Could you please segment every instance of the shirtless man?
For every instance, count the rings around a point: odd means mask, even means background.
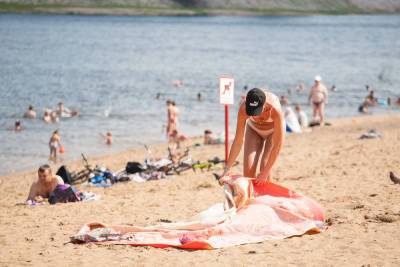
[[[313,121],[315,122],[318,115],[319,118],[320,126],[324,126],[324,110],[325,106],[328,102],[328,92],[326,87],[321,82],[321,78],[320,76],[316,76],[314,80],[314,84],[311,89],[309,97],[309,102],[312,101],[313,113]]]
[[[38,180],[33,183],[30,188],[29,194],[27,200],[40,202],[43,198],[48,198],[58,184],[64,184],[64,183],[61,177],[56,175],[53,175],[52,171],[49,165],[46,164],[39,167],[38,172]]]
[[[33,106],[29,106],[28,111],[25,112],[24,117],[25,118],[31,119],[35,119],[37,115],[36,111],[34,110]]]

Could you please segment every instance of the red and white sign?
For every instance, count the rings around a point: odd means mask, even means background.
[[[220,76],[219,81],[220,102],[221,104],[228,105],[233,105],[234,103],[234,78],[230,76]]]

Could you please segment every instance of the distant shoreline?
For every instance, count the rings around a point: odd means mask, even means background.
[[[0,3],[0,14],[5,13],[30,14],[51,14],[74,15],[106,15],[129,16],[278,16],[285,15],[289,16],[310,15],[388,15],[399,14],[399,12],[371,11],[366,11],[355,8],[328,10],[311,10],[289,9],[233,9],[228,8],[224,9],[190,8],[163,8],[141,7],[118,5],[72,5],[50,4],[24,4]]]

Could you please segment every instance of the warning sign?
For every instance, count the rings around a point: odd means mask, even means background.
[[[234,104],[234,78],[229,76],[221,76],[219,79],[219,89],[220,99],[220,103],[226,105],[230,105]]]

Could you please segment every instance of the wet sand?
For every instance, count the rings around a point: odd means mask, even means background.
[[[151,225],[163,219],[174,221],[187,218],[223,199],[221,188],[215,182],[211,172],[195,173],[191,171],[163,180],[140,183],[121,183],[107,189],[90,188],[91,191],[101,195],[102,199],[96,202],[74,203],[31,207],[16,204],[25,201],[30,183],[36,179],[36,171],[11,174],[0,178],[0,246],[0,266],[30,266],[34,265],[55,266],[156,266],[205,266],[236,266],[259,265],[286,266],[290,265],[347,266],[394,266],[400,264],[398,249],[400,245],[400,184],[394,184],[389,178],[390,170],[400,175],[400,114],[393,114],[332,120],[332,126],[315,129],[309,133],[287,136],[281,155],[274,169],[274,181],[313,198],[325,207],[327,219],[330,225],[326,232],[317,234],[209,251],[187,251],[175,249],[158,249],[146,247],[79,245],[69,243],[69,237],[74,234],[87,222],[98,221],[113,224]],[[146,156],[145,149],[133,149],[122,153],[99,158],[89,158],[90,162],[104,165],[114,170],[122,169],[128,160],[142,161]],[[193,159],[204,160],[217,156],[224,157],[224,146],[218,145],[193,148],[192,153]],[[372,128],[384,135],[382,139],[359,140],[358,136]],[[166,156],[166,145],[153,145],[152,150],[155,156]],[[67,163],[71,170],[81,168],[81,162]],[[242,166],[238,165],[234,170],[240,173]],[[196,138],[192,143],[202,141]]]

